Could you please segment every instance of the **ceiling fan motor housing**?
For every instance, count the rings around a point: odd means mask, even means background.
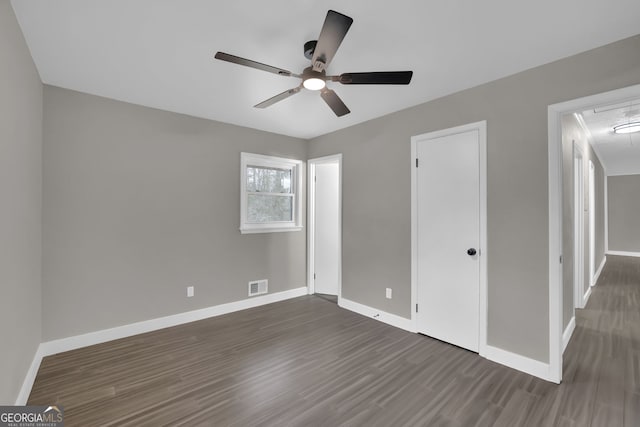
[[[310,40],[312,41],[307,41],[304,45],[304,55],[307,59],[311,60],[313,56],[317,42],[317,40]]]
[[[302,79],[305,80],[311,78],[315,78],[323,80],[326,80],[326,72],[324,71],[315,71],[312,66],[307,68],[305,68],[302,74]]]

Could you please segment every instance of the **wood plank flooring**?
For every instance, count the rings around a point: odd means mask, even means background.
[[[341,309],[326,299],[308,296],[47,357],[42,362],[28,404],[62,404],[65,409],[65,426],[433,426],[601,426],[640,427],[640,258],[610,257],[586,309],[577,313],[577,327],[565,355],[563,384],[555,385],[488,361],[475,354],[421,335],[409,333]]]

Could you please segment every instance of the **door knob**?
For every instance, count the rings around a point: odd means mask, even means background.
[[[472,256],[476,255],[477,252],[475,248],[471,248],[467,250],[467,254],[470,256]]]

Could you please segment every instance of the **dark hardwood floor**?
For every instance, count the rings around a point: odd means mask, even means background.
[[[488,361],[475,354],[420,335],[409,333],[341,309],[333,301],[308,296],[47,357],[43,360],[28,404],[62,404],[65,409],[65,426],[344,426],[640,426],[640,258],[610,257],[586,309],[578,311],[576,330],[565,355],[563,384],[555,385]]]

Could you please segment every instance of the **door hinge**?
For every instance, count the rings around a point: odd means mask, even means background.
[[[563,258],[561,254],[559,257],[559,263],[562,264],[563,262]]]
[[[415,160],[415,164],[416,168],[418,167],[419,163],[419,161],[417,157]]]
[[[317,176],[314,176],[314,182],[317,182]]]
[[[314,281],[316,279],[316,275],[314,272],[313,277]]]
[[[416,314],[418,311],[418,304],[416,304]]]

